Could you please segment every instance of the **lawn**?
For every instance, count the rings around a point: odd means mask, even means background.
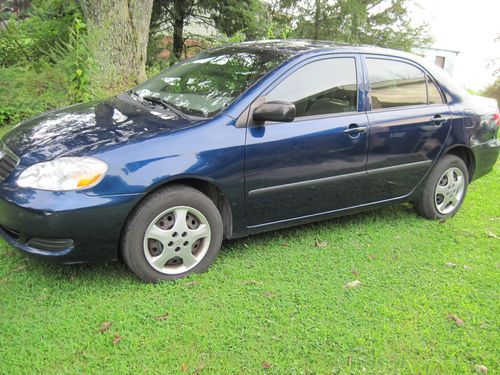
[[[500,163],[494,172],[472,184],[463,208],[454,218],[442,223],[421,219],[407,204],[225,243],[220,255],[209,272],[176,282],[151,285],[141,283],[121,264],[60,266],[43,263],[22,255],[4,242],[0,242],[0,374],[52,373],[225,373],[388,373],[425,373],[442,374],[473,373],[478,365],[486,366],[491,374],[499,372],[500,346],[499,334],[500,200]],[[361,286],[349,289],[344,285],[355,280],[361,281]],[[450,313],[461,320],[451,320]]]

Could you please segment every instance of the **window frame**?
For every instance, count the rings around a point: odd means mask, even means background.
[[[435,79],[424,67],[412,60],[395,56],[371,54],[362,54],[362,65],[364,76],[365,87],[367,88],[366,97],[366,113],[392,111],[410,109],[432,107],[436,107],[444,105],[447,105],[447,100],[442,89]],[[381,108],[372,109],[372,92],[369,72],[367,64],[368,59],[391,61],[407,64],[414,67],[419,70],[424,74],[426,90],[427,104],[419,104]],[[441,97],[442,103],[429,104],[429,97],[428,80],[430,80],[436,87]]]
[[[297,117],[290,123],[296,123],[313,120],[337,117],[350,116],[364,112],[363,107],[364,97],[364,80],[361,62],[361,55],[354,53],[328,53],[314,56],[294,65],[264,89],[260,95],[254,100],[250,107],[253,108],[255,103],[262,104],[262,100],[265,100],[266,96],[278,85],[297,71],[307,65],[324,60],[330,60],[342,58],[351,58],[354,62],[357,94],[356,97],[356,110],[354,111],[334,113]],[[280,124],[280,122],[273,122],[269,121],[264,124],[266,126],[276,124]]]

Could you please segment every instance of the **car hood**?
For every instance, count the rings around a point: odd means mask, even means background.
[[[22,123],[17,126],[2,139],[14,153],[20,157],[23,164],[29,164],[65,155],[82,155],[95,152],[99,149],[107,148],[134,141],[139,139],[152,137],[160,133],[167,133],[193,126],[198,122],[179,117],[175,113],[161,109],[153,110],[124,94],[123,95],[105,100],[75,105],[45,113]]]

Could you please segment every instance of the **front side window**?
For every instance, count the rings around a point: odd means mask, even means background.
[[[377,109],[404,106],[427,104],[426,76],[421,70],[407,63],[397,61],[368,58],[366,61],[371,88],[372,109]]]
[[[272,51],[258,50],[243,50],[228,47],[203,53],[194,58],[173,66],[135,88],[133,92],[144,99],[151,98],[161,101],[170,106],[174,107],[188,115],[204,117],[210,117],[218,113],[250,86],[268,72],[289,57]]]
[[[296,107],[296,118],[300,117],[357,111],[357,90],[356,67],[354,58],[332,58],[313,62],[306,65],[293,72],[266,95],[266,101],[283,101],[292,102]]]

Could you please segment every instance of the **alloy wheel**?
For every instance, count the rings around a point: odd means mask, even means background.
[[[465,180],[463,172],[458,167],[452,167],[445,171],[439,180],[435,190],[435,204],[438,212],[444,215],[450,214],[452,212],[458,207],[463,198],[465,190]]]
[[[183,273],[190,270],[200,263],[206,254],[210,245],[211,233],[210,226],[205,216],[199,211],[191,207],[185,206],[177,206],[169,209],[158,215],[150,224],[145,232],[143,247],[146,259],[151,266],[156,270],[164,274],[175,275]]]

